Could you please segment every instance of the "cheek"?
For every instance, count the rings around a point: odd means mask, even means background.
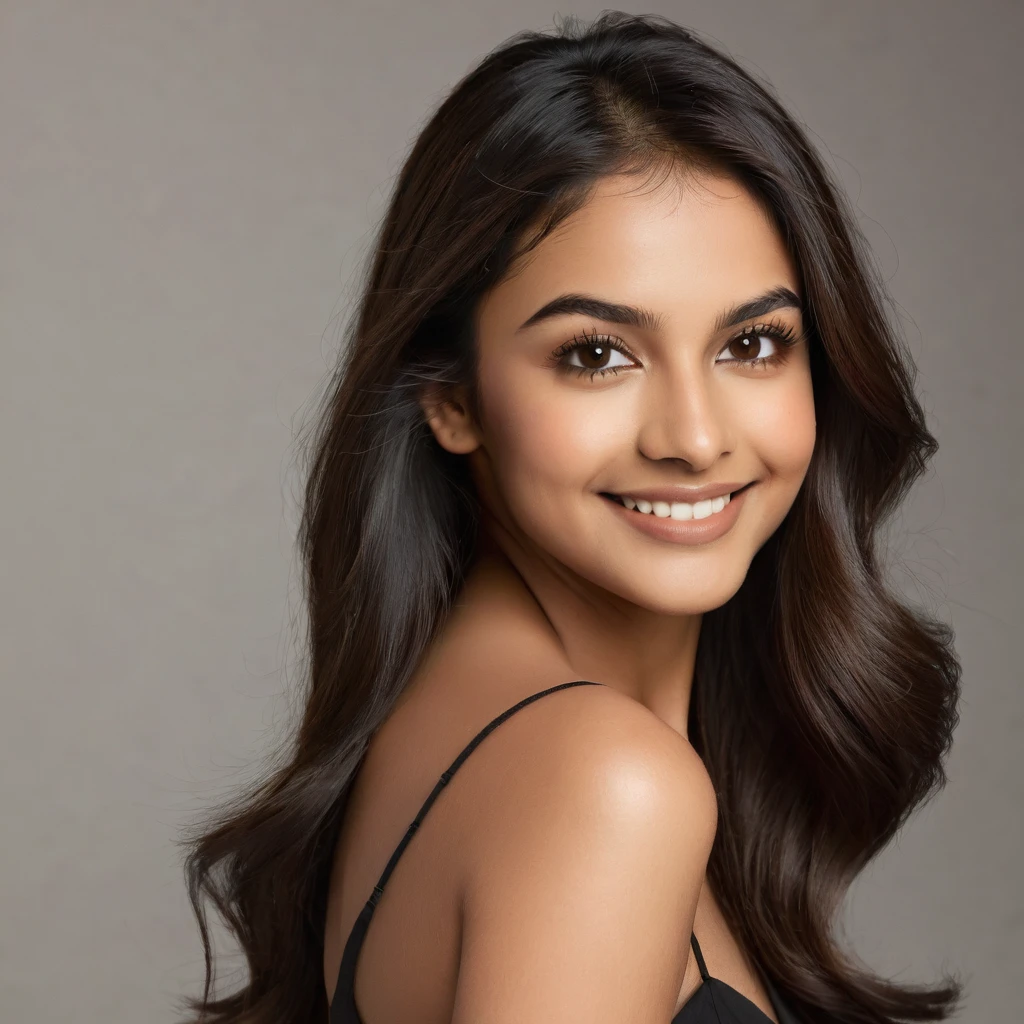
[[[788,379],[779,381],[777,388],[765,389],[757,402],[751,402],[746,408],[743,419],[746,434],[751,445],[778,484],[783,484],[794,495],[805,475],[814,449],[816,430],[814,398],[809,374],[795,374]]]
[[[536,491],[536,500],[543,501],[544,492],[583,489],[606,466],[610,457],[628,434],[622,421],[625,412],[615,403],[595,402],[594,396],[531,375],[520,381],[511,380],[493,381],[481,376],[485,421],[485,443],[490,453],[492,468],[504,488],[530,487]]]

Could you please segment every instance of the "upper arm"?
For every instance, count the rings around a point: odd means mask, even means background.
[[[453,1024],[540,1024],[547,1021],[563,1024],[665,1024],[674,1010],[688,955],[692,921],[716,825],[714,794],[702,765],[685,740],[638,703],[610,689],[599,694],[596,687],[550,707],[505,735],[503,750],[496,743],[489,756],[509,770],[492,773],[480,784],[490,790],[485,819],[474,832],[463,892],[463,934]]]

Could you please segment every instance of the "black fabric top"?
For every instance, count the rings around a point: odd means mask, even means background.
[[[440,792],[476,746],[495,728],[517,711],[543,696],[568,687],[583,685],[606,685],[587,680],[579,680],[559,684],[528,696],[495,718],[474,737],[440,778],[394,851],[349,934],[340,964],[337,985],[331,1002],[329,1024],[363,1024],[354,1000],[354,982],[357,959],[371,919],[388,879],[407,845]],[[749,999],[724,982],[709,975],[696,936],[692,933],[691,942],[703,981],[669,1024],[771,1024],[769,1017]],[[798,1024],[792,1013],[783,1003],[774,987],[765,978],[765,984],[780,1024]]]

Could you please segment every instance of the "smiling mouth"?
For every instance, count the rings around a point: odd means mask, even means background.
[[[753,481],[729,494],[692,503],[680,502],[649,501],[642,499],[634,499],[627,495],[618,495],[601,491],[601,496],[641,515],[652,515],[659,518],[670,518],[678,521],[697,520],[710,517],[723,510],[734,496],[748,489]]]

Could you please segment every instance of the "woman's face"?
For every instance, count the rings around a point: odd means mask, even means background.
[[[451,409],[430,421],[442,445],[468,455],[485,509],[520,551],[643,607],[669,614],[697,614],[722,605],[739,589],[754,555],[784,519],[804,479],[816,437],[813,394],[796,271],[780,238],[754,199],[732,178],[703,173],[683,184],[674,176],[656,189],[626,195],[638,179],[605,178],[588,203],[535,248],[523,265],[483,298],[477,314],[481,423]],[[729,502],[694,502],[693,488],[733,494]]]

